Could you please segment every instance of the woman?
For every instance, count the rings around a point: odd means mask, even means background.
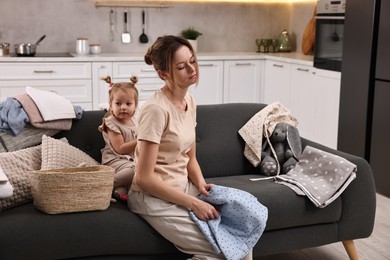
[[[213,185],[206,183],[196,157],[195,129],[196,123],[196,103],[188,92],[189,87],[198,81],[198,66],[195,54],[191,46],[187,40],[174,36],[165,36],[157,39],[155,43],[149,48],[145,57],[145,62],[154,66],[160,78],[165,81],[165,85],[158,91],[144,105],[139,119],[138,140],[135,153],[136,163],[136,171],[129,195],[128,205],[131,210],[141,216],[162,235],[174,244],[181,251],[194,256],[193,259],[224,259],[224,255],[215,253],[212,247],[190,216],[190,210],[201,220],[208,220],[217,218],[220,214],[212,205],[197,198],[196,195],[202,194],[206,196]],[[251,259],[251,251],[246,258]]]

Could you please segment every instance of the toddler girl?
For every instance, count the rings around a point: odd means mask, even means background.
[[[134,161],[134,152],[136,144],[136,121],[134,115],[136,111],[138,103],[138,91],[135,85],[138,80],[134,75],[129,82],[111,83],[111,77],[103,78],[109,85],[109,109],[103,119],[103,122],[99,129],[102,133],[106,144],[102,151],[102,164],[110,166],[116,169],[114,179],[113,198],[118,199],[126,203],[127,201],[127,193],[133,179],[135,166]]]

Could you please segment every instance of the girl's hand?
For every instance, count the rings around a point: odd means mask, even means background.
[[[196,198],[196,200],[193,204],[193,206],[191,209],[194,213],[199,219],[204,221],[214,219],[218,217],[219,215],[218,211],[210,204],[201,200]]]

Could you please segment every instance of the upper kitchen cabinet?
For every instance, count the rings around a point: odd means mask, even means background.
[[[207,104],[219,104],[223,102],[223,70],[224,62],[221,60],[203,60],[198,62],[199,70],[199,80],[198,85],[191,86],[190,91],[194,97],[198,105]]]
[[[260,103],[261,83],[262,67],[263,61],[259,60],[224,60],[224,86],[223,103],[243,102]]]

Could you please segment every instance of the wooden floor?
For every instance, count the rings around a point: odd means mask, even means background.
[[[377,193],[377,207],[375,224],[373,232],[370,237],[365,239],[355,240],[355,246],[357,247],[359,258],[361,260],[390,260],[390,199]],[[340,260],[349,259],[347,254],[341,242],[319,247],[318,247],[281,254],[256,258],[255,260]]]

